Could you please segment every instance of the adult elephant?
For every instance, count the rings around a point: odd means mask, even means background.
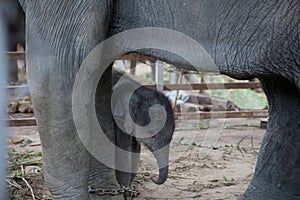
[[[261,148],[254,176],[249,187],[241,199],[300,199],[300,123],[300,81],[299,77],[300,49],[299,22],[300,2],[296,0],[271,0],[267,1],[255,0],[251,1],[243,0],[126,0],[34,1],[20,0],[26,12],[27,54],[29,81],[43,148],[43,158],[45,165],[45,178],[54,199],[84,199],[93,198],[98,199],[111,198],[104,196],[89,196],[87,185],[103,188],[114,188],[117,184],[113,170],[97,161],[84,147],[78,137],[70,108],[73,84],[78,70],[82,62],[95,46],[111,36],[129,29],[144,27],[162,27],[178,31],[189,36],[203,46],[217,65],[220,72],[239,79],[249,79],[257,76],[261,81],[269,102],[269,123]],[[102,95],[95,108],[107,114],[98,116],[105,133],[112,141],[114,136],[110,106],[110,75],[109,70],[101,77],[105,79],[98,84],[97,93]],[[154,49],[145,49],[138,52],[165,60],[178,66],[192,67],[178,55]],[[170,44],[184,52],[191,50],[180,39]],[[128,45],[125,37],[123,43],[119,42],[117,47],[124,48]],[[136,38],[145,41],[149,38]],[[195,51],[189,54],[197,55]]]
[[[4,26],[8,33],[7,36],[7,47],[3,50],[10,51],[16,51],[17,49],[17,45],[19,44],[25,47],[25,14],[18,2],[18,0],[2,0],[0,4],[0,15],[3,20]],[[7,81],[10,82],[17,82],[18,80],[18,69],[17,62],[12,60],[8,61],[8,76]]]

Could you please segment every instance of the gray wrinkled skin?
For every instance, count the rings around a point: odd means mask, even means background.
[[[254,176],[250,186],[241,199],[300,199],[300,121],[299,117],[300,105],[299,51],[300,47],[299,25],[300,2],[296,0],[271,0],[267,1],[257,0],[157,0],[110,0],[70,1],[64,0],[50,1],[40,0],[33,1],[21,0],[26,12],[27,61],[29,81],[43,148],[43,158],[45,166],[45,178],[54,199],[88,199],[87,185],[94,185],[100,187],[115,187],[117,183],[114,171],[94,160],[81,144],[77,136],[70,108],[72,88],[77,70],[85,57],[94,47],[109,36],[133,28],[153,26],[172,29],[186,34],[194,39],[206,49],[219,68],[220,72],[239,79],[258,77],[262,82],[269,101],[270,109],[270,118],[267,130],[260,152]],[[97,94],[98,98],[96,108],[102,112],[109,113],[110,105],[103,102],[110,102],[110,77],[108,72],[105,77],[106,81],[99,83]],[[138,52],[156,57],[182,67],[193,68],[178,56],[157,50],[146,49]],[[106,134],[113,140],[114,138],[112,116],[108,114],[98,118],[105,126]],[[173,41],[177,48],[188,51],[187,47],[179,41]],[[105,199],[104,195],[91,199]]]

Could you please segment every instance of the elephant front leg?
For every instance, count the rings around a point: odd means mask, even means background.
[[[114,172],[114,170],[102,164],[93,157],[89,153],[82,143],[76,129],[73,118],[71,98],[71,94],[72,90],[66,88],[64,83],[59,81],[48,83],[46,78],[43,84],[34,83],[32,78],[30,83],[32,84],[31,91],[40,134],[42,144],[44,168],[44,173],[46,184],[52,195],[53,199],[111,199],[123,199],[122,195],[115,196],[90,194],[87,187],[91,186],[97,188],[114,188],[118,187]],[[105,130],[108,130],[113,121],[108,121]],[[32,77],[33,72],[39,72],[38,70],[30,71]],[[109,133],[113,133],[111,128]]]
[[[34,94],[32,95],[35,108],[35,114],[37,118],[39,133],[41,138],[43,157],[43,167],[46,184],[54,199],[88,199],[87,183],[88,177],[88,165],[90,157],[88,152],[85,149],[78,138],[72,117],[72,112],[68,111],[68,106],[57,98],[60,95],[53,97],[56,92],[52,92],[53,95],[43,98],[40,94],[38,97]]]
[[[264,137],[256,167],[254,177],[249,187],[241,199],[246,200],[250,199],[265,200],[279,200],[300,199],[300,114],[300,93],[297,87],[291,82],[282,78],[262,79],[262,83],[269,102],[269,117],[267,131]]]

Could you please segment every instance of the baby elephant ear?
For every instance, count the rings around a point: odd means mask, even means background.
[[[125,111],[124,109],[121,101],[117,101],[113,106],[113,116],[116,117],[124,117],[125,115]]]
[[[135,126],[134,122],[133,122],[131,117],[129,113],[126,113],[124,119],[124,124],[123,124],[125,132],[128,134],[133,136],[134,132]]]
[[[117,126],[121,129],[128,134],[132,134],[134,129],[134,125],[133,123],[130,115],[128,111],[127,113],[123,106],[121,101],[117,101],[113,106],[112,111],[113,109],[113,116],[116,122],[117,122]]]

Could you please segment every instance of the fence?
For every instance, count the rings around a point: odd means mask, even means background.
[[[245,110],[243,111],[216,111],[196,113],[175,113],[175,118],[190,119],[198,119],[221,118],[264,118],[268,116],[268,110]],[[204,90],[227,89],[254,89],[261,88],[260,82],[235,82],[233,83],[210,83],[188,84],[164,84],[163,89],[166,90]],[[6,121],[9,126],[33,126],[37,124],[35,118],[21,118],[19,119],[10,119]],[[155,59],[150,57],[136,54],[133,53],[131,54],[124,55],[117,59],[120,60],[130,60],[144,62],[147,60],[153,62],[157,61]],[[25,60],[25,52],[6,52],[7,58],[13,60]],[[19,91],[25,92],[29,94],[29,90],[28,86],[9,86],[5,87],[11,92],[16,93]],[[157,88],[157,84],[144,85],[153,89]]]

